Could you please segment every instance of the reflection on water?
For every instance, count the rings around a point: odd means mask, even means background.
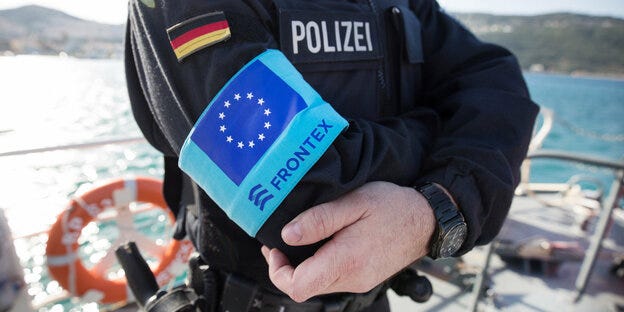
[[[0,85],[4,86],[0,97],[0,151],[5,151],[91,141],[95,139],[140,136],[139,131],[130,112],[123,75],[122,63],[117,60],[82,60],[45,57],[0,57]],[[4,209],[15,236],[21,236],[47,229],[66,206],[71,196],[91,187],[93,183],[110,178],[134,175],[163,176],[161,155],[146,143],[135,143],[122,145],[112,145],[82,150],[57,151],[0,158],[0,206]],[[44,234],[17,239],[15,245],[23,267],[25,280],[28,285],[28,293],[36,304],[62,293],[62,289],[57,282],[50,279],[45,263],[45,244],[48,237]],[[82,230],[80,255],[86,267],[92,266],[108,248],[115,235],[115,227],[110,224],[102,224],[93,231],[93,224]],[[161,221],[155,229],[151,221],[164,217],[148,211],[135,218],[135,224],[139,230],[159,240],[162,245],[168,234]],[[60,311],[76,309],[83,311],[97,311],[100,307],[96,304],[68,299],[43,306],[39,311]]]
[[[122,64],[119,60],[80,60],[68,58],[33,56],[0,57],[0,83],[3,87],[0,110],[0,128],[13,130],[0,134],[0,151],[85,142],[103,138],[139,136],[140,132],[133,119],[128,102]],[[77,150],[50,152],[0,158],[0,187],[3,191],[0,200],[0,206],[7,209],[7,216],[16,235],[21,235],[39,230],[54,222],[55,217],[65,206],[69,197],[81,186],[108,178],[134,174],[162,176],[161,155],[146,143]]]

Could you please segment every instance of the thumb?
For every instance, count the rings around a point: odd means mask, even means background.
[[[337,200],[312,207],[299,215],[283,228],[281,234],[285,243],[294,246],[309,245],[320,241],[331,236],[342,229],[352,224],[364,216],[365,211],[360,211],[359,205],[349,205],[350,202],[346,200]]]

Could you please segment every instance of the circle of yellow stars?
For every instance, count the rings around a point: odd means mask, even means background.
[[[253,149],[257,145],[256,140],[262,142],[267,138],[263,132],[259,132],[256,138],[246,141],[238,140],[231,135],[226,135],[226,142],[230,144],[235,144],[236,147],[242,150],[248,148]],[[224,110],[218,114],[218,118],[223,122],[227,116],[226,111],[233,105],[240,101],[243,97],[240,93],[236,93],[231,100],[224,100],[223,105]],[[226,134],[228,129],[224,123],[219,126],[219,132]],[[258,106],[264,107],[265,101],[263,98],[258,98],[255,102]],[[247,92],[245,96],[249,101],[253,101],[254,97],[253,92]],[[272,113],[269,107],[263,109],[263,115],[268,116]],[[268,130],[272,126],[269,121],[265,121],[263,128]]]

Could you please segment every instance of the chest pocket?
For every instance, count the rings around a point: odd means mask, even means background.
[[[385,31],[378,14],[373,7],[366,2],[360,3],[356,1],[326,1],[274,0],[278,25],[280,49],[303,75],[306,80],[343,116],[349,118],[363,118],[375,120],[382,116],[382,103],[388,103],[386,100],[390,92],[385,79]]]
[[[422,66],[424,62],[424,56],[422,42],[422,29],[420,21],[416,15],[406,5],[396,4],[389,8],[393,26],[396,47],[400,52],[396,75],[398,81],[397,86],[401,113],[411,110],[414,106],[424,105],[422,93]]]

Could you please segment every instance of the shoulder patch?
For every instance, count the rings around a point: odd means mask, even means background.
[[[200,15],[179,23],[167,29],[167,32],[172,48],[179,62],[193,53],[204,48],[229,39],[231,36],[229,25],[225,16],[224,12],[219,11],[206,14]]]

